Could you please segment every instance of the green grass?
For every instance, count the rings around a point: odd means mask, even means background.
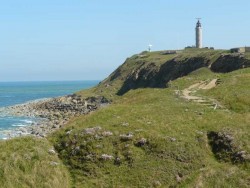
[[[250,70],[249,68],[247,69],[243,69],[226,74],[221,74],[220,77],[222,84],[218,85],[219,86],[214,89],[209,91],[203,92],[208,96],[213,97],[220,101],[229,109],[236,112],[242,112],[242,113],[246,112],[250,113],[250,88],[249,84],[250,76]]]
[[[164,51],[147,52],[143,52],[139,54],[134,55],[129,58],[127,58],[125,62],[114,71],[109,77],[104,80],[97,86],[88,90],[79,91],[77,94],[86,97],[95,95],[98,96],[104,96],[111,100],[115,100],[120,98],[116,95],[119,90],[127,78],[138,69],[147,68],[151,71],[158,71],[162,65],[169,61],[176,60],[182,62],[184,62],[189,59],[196,58],[203,58],[210,62],[210,64],[220,57],[221,54],[227,53],[227,51],[223,50],[198,49],[197,49],[185,49],[176,54],[166,54],[168,55],[163,54]]]
[[[223,50],[195,49],[187,49],[178,54],[164,55],[160,52],[144,52],[130,58],[106,79],[97,86],[77,93],[84,97],[101,95],[113,100],[112,104],[95,112],[71,120],[66,127],[50,135],[48,139],[20,138],[0,142],[2,150],[0,152],[0,179],[1,187],[107,187],[239,187],[250,187],[250,166],[249,162],[235,164],[230,161],[221,161],[216,158],[212,151],[206,134],[211,131],[220,132],[228,132],[233,136],[235,145],[239,151],[243,150],[250,154],[250,113],[249,109],[250,103],[249,80],[250,68],[223,74],[211,72],[208,68],[201,68],[185,76],[172,81],[169,88],[161,89],[152,88],[131,90],[121,96],[115,95],[129,75],[139,67],[152,65],[152,70],[158,70],[162,64],[174,59],[185,61],[189,58],[198,57],[207,58],[212,64],[220,55],[228,52]],[[196,91],[196,95],[218,100],[225,108],[215,110],[207,106],[182,99],[175,93],[177,89],[181,90],[201,81],[209,81],[215,78],[221,79],[221,83],[213,89]],[[48,151],[53,145],[57,151],[59,156],[49,154]],[[138,145],[139,141],[146,139],[145,145]],[[126,140],[123,136],[127,134],[133,136]],[[105,155],[111,156],[114,158],[103,160]],[[90,128],[96,128],[90,135]],[[59,163],[55,167],[51,162]],[[112,133],[108,137],[107,133]]]
[[[250,136],[249,127],[250,121],[249,110],[242,114],[232,110],[217,110],[191,102],[185,101],[174,94],[175,87],[165,89],[139,89],[130,91],[123,96],[116,100],[108,107],[86,116],[78,118],[68,125],[66,129],[54,134],[51,139],[58,151],[60,156],[71,172],[76,187],[153,187],[161,184],[162,187],[175,186],[186,187],[202,185],[205,187],[212,187],[215,185],[219,187],[249,187],[250,169],[248,163],[236,165],[231,163],[226,163],[218,161],[214,156],[208,143],[206,134],[210,131],[221,131],[226,130],[234,136],[236,145],[240,148],[250,153],[249,141]],[[206,79],[212,79],[216,77],[223,78],[230,78],[235,74],[235,79],[240,80],[242,76],[247,77],[249,70],[244,70],[243,74],[238,71],[227,74],[217,74],[213,73],[207,69],[203,68],[192,73],[188,76],[178,79],[172,82],[173,86],[178,85],[180,89],[187,87],[193,83]],[[207,96],[213,97],[212,92],[224,92],[224,87],[227,88],[229,83],[233,86],[232,82],[223,82],[218,87],[211,90]],[[98,126],[102,128],[93,135],[88,135],[84,134],[86,128]],[[130,133],[134,135],[132,140],[125,141],[121,140],[120,135]],[[106,161],[100,159],[102,154],[114,155],[114,159]],[[246,91],[250,83],[250,79],[245,79],[245,83],[241,85],[242,91]],[[147,144],[141,147],[136,146],[136,143],[143,138],[147,139]],[[103,131],[110,131],[114,135],[107,137],[102,137]],[[115,164],[115,157],[120,157],[120,165]],[[181,181],[177,183],[176,176],[181,176]],[[229,101],[235,101],[235,96],[233,94]],[[232,90],[228,90],[224,95],[229,95]],[[241,102],[248,106],[248,100]],[[69,135],[66,132],[73,130]],[[217,99],[217,94],[213,96]],[[238,81],[233,84],[237,85]],[[91,159],[87,158],[91,155]]]
[[[2,188],[32,187],[44,187],[49,188],[60,187],[65,188],[70,186],[70,177],[68,172],[65,166],[61,162],[56,155],[49,154],[48,151],[52,147],[50,143],[44,139],[38,139],[28,137],[24,138],[18,138],[0,142],[0,184]],[[59,163],[56,165],[51,163]]]

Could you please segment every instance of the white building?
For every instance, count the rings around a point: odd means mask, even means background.
[[[199,19],[198,18],[198,22],[197,22],[195,30],[196,30],[196,48],[202,48],[202,29],[201,24]]]

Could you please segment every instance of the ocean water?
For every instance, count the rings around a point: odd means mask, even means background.
[[[0,107],[5,107],[23,103],[34,100],[55,97],[62,96],[70,94],[83,89],[89,88],[96,85],[100,81],[47,81],[45,82],[0,82]],[[0,112],[0,139],[4,139],[8,138],[8,134],[14,129],[19,127],[28,126],[32,124],[35,119],[31,118],[24,117],[6,116],[4,112]]]

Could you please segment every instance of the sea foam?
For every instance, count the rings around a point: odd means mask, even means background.
[[[28,124],[32,124],[34,122],[31,120],[20,120],[20,121]]]
[[[14,124],[10,126],[17,127],[24,127],[28,125],[25,124]]]

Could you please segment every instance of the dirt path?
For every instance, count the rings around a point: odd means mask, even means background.
[[[202,97],[200,96],[196,96],[195,93],[199,90],[203,89],[204,90],[212,89],[212,88],[216,87],[218,80],[219,79],[214,79],[210,81],[203,81],[196,83],[181,91],[181,97],[187,100],[199,103],[205,105],[213,107],[214,109],[221,108],[223,107],[219,104],[219,102],[214,99]]]

